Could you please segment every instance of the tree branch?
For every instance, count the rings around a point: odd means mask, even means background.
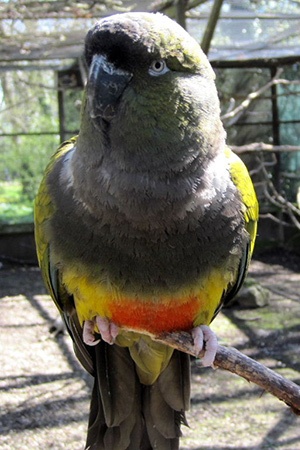
[[[300,415],[300,386],[276,373],[270,369],[250,358],[233,348],[227,348],[219,345],[214,363],[214,367],[224,369],[236,374],[244,378],[248,381],[253,382],[285,403],[290,406],[295,414]],[[156,338],[156,340],[181,351],[200,358],[202,354],[196,355],[193,349],[193,340],[190,334],[186,332],[168,333],[162,334]]]
[[[202,39],[201,43],[201,47],[204,53],[207,55],[209,51],[211,43],[214,33],[220,14],[223,3],[223,0],[214,0],[210,14]]]
[[[264,163],[260,157],[256,157],[259,165],[259,171],[262,175],[264,180],[261,184],[263,191],[264,195],[270,203],[274,205],[278,208],[283,212],[287,214],[291,221],[294,226],[300,231],[300,208],[295,206],[282,195],[278,192],[273,182],[272,181],[266,168],[266,163]]]
[[[251,92],[241,103],[241,104],[229,112],[222,115],[221,118],[224,121],[229,120],[226,123],[226,127],[234,125],[245,112],[249,107],[252,102],[259,97],[273,85],[278,84],[277,81],[283,70],[282,68],[278,68],[274,77],[267,83],[254,92]]]
[[[269,144],[262,142],[254,142],[254,143],[242,145],[243,146],[236,146],[230,145],[230,147],[235,153],[240,154],[246,153],[261,152],[276,152],[274,153],[283,152],[299,152],[300,150],[300,146],[284,145],[275,145]]]

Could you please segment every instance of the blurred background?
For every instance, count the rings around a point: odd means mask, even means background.
[[[78,132],[82,90],[86,79],[85,65],[82,56],[84,37],[89,27],[100,17],[123,11],[159,11],[167,14],[185,27],[204,48],[216,72],[223,120],[228,136],[228,142],[243,158],[252,172],[261,205],[261,221],[257,249],[280,245],[300,251],[300,154],[299,150],[300,118],[299,84],[300,38],[299,26],[300,2],[295,0],[246,0],[208,1],[198,0],[156,1],[152,2],[138,1],[53,1],[0,1],[0,257],[34,262],[35,256],[32,244],[33,200],[44,169],[50,156],[61,142]]]

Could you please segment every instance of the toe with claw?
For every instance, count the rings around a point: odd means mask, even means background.
[[[93,346],[97,345],[100,341],[99,339],[97,340],[96,340],[94,335],[95,331],[94,332],[95,324],[93,320],[86,320],[83,325],[83,337],[82,335],[83,340],[86,345]]]
[[[202,365],[206,367],[210,366],[213,367],[213,363],[217,352],[218,344],[217,338],[215,334],[209,327],[205,325],[200,326],[196,327],[191,331],[192,336],[194,340],[194,347],[197,354],[204,350],[204,355],[202,358]]]
[[[103,341],[107,342],[109,344],[113,344],[119,332],[119,329],[117,325],[105,318],[97,316],[92,320],[86,320],[83,325],[83,340],[85,344],[92,346],[96,345],[101,341],[95,339],[95,327],[98,328],[100,334]]]

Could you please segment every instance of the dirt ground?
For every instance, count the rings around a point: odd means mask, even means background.
[[[65,335],[54,336],[48,331],[57,316],[56,309],[47,295],[36,267],[11,267],[3,265],[0,270],[0,345],[0,450],[49,450],[82,450],[84,445],[92,380],[79,365],[74,355],[69,337]],[[193,387],[191,407],[188,417],[190,428],[184,427],[181,450],[272,449],[300,450],[300,417],[295,416],[284,404],[259,388],[232,374],[222,370],[204,369],[193,363]],[[271,292],[269,305],[262,308],[250,309],[237,308],[226,310],[218,316],[212,327],[218,333],[220,344],[233,346],[300,385],[300,355],[299,351],[300,333],[300,258],[293,255],[270,254],[251,263],[250,275]]]

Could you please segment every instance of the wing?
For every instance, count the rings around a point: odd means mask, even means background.
[[[235,185],[238,189],[241,195],[244,205],[244,209],[245,227],[249,234],[250,238],[250,257],[252,254],[254,247],[257,229],[257,224],[259,213],[259,207],[256,195],[251,178],[247,169],[245,165],[241,159],[228,148],[226,148],[226,156],[228,157],[230,165],[230,171],[232,179]]]
[[[86,370],[93,374],[92,348],[87,347],[83,342],[82,337],[82,329],[79,322],[74,304],[73,297],[69,295],[61,281],[61,275],[59,270],[53,263],[51,256],[51,240],[49,233],[48,225],[54,212],[55,207],[52,201],[47,185],[47,179],[48,175],[53,169],[56,163],[67,153],[74,148],[77,138],[75,137],[61,145],[51,159],[47,167],[36,198],[34,207],[35,225],[35,237],[38,260],[42,275],[49,292],[64,320],[74,343],[74,347],[76,355]]]
[[[249,235],[249,240],[246,244],[240,262],[236,279],[234,283],[224,293],[223,298],[221,303],[226,304],[232,300],[241,287],[244,281],[253,251],[257,232],[257,224],[259,212],[258,202],[251,178],[245,165],[242,160],[227,147],[226,146],[225,153],[229,161],[231,178],[240,193],[244,208],[243,212],[245,221],[245,228]]]

